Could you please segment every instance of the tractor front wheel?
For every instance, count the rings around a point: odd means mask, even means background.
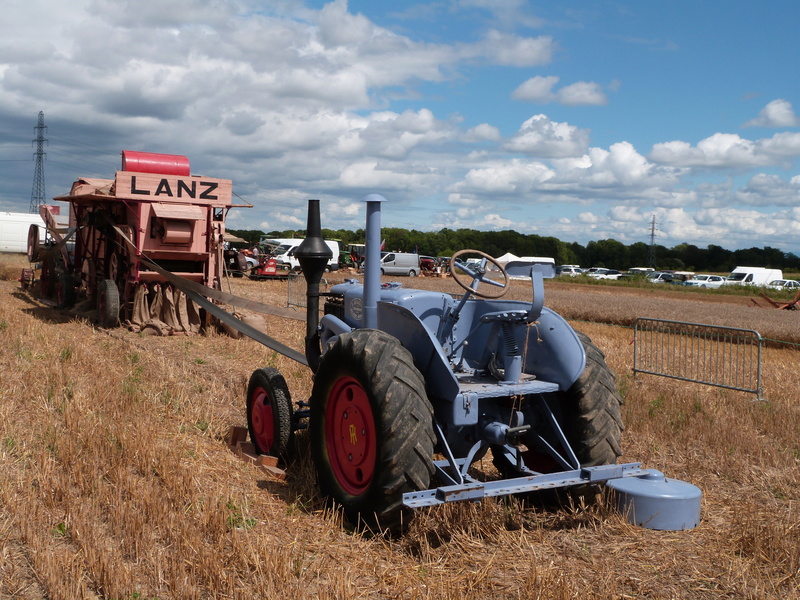
[[[358,330],[340,336],[332,348],[322,357],[312,392],[310,420],[310,434],[313,458],[321,491],[343,507],[347,517],[352,523],[394,532],[400,531],[410,522],[411,512],[402,505],[402,493],[427,489],[434,473],[433,452],[435,442],[432,409],[426,395],[424,379],[414,365],[412,355],[393,337],[378,330]]]
[[[247,393],[246,408],[250,437],[257,453],[279,457],[285,454],[289,446],[291,435],[291,402],[288,387],[283,377],[277,369],[269,367],[255,370],[250,378]]]

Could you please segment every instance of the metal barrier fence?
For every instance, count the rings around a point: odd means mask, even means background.
[[[302,275],[295,273],[290,273],[287,279],[287,306],[295,306],[303,308],[307,308],[306,297],[306,283],[305,279]]]
[[[305,278],[302,273],[297,273],[291,272],[287,278],[287,306],[293,306],[303,308],[307,308],[307,300],[306,298],[307,286]],[[320,291],[328,291],[329,285],[327,279],[323,277],[320,282]]]
[[[646,318],[638,318],[634,325],[634,379],[637,373],[657,375],[730,389],[753,393],[761,400],[761,368],[762,338],[757,331],[720,326]]]

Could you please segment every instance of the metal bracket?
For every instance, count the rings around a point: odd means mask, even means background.
[[[577,485],[605,483],[610,480],[632,477],[639,477],[651,472],[641,469],[641,463],[628,463],[619,465],[604,465],[554,473],[525,476],[517,478],[484,482],[479,482],[472,478],[466,477],[464,483],[457,485],[447,485],[421,491],[403,493],[403,504],[411,509],[465,500],[478,500],[483,498],[515,494],[541,490],[563,488]]]

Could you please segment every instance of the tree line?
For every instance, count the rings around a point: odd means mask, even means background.
[[[480,250],[494,257],[510,252],[518,256],[552,257],[557,265],[572,264],[584,267],[601,267],[625,270],[634,267],[650,267],[661,269],[727,273],[740,265],[776,268],[791,272],[800,272],[800,256],[770,247],[728,250],[714,244],[704,247],[683,243],[670,248],[656,244],[653,249],[647,244],[639,242],[628,245],[613,239],[591,241],[584,246],[576,242],[564,242],[554,237],[518,233],[512,230],[500,231],[480,231],[472,229],[442,229],[433,233],[383,226],[381,234],[385,250],[417,253],[434,257],[443,256],[449,257],[458,250],[469,248]],[[273,237],[305,237],[305,230],[291,230],[263,232],[256,230],[228,230],[233,234],[245,239],[251,245],[258,243],[262,236]],[[362,228],[355,231],[322,229],[325,239],[338,240],[344,249],[350,244],[364,243],[365,233]]]

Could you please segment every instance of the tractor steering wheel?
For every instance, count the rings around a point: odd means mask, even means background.
[[[456,283],[468,292],[482,298],[493,299],[499,298],[506,294],[509,288],[509,278],[504,268],[496,259],[481,251],[470,249],[465,249],[455,253],[451,258],[449,265],[451,274]],[[462,262],[456,259],[467,254],[476,255],[482,259],[479,263],[468,263]],[[493,293],[477,292],[478,284],[482,282],[497,288]],[[497,270],[486,268],[490,264]]]

